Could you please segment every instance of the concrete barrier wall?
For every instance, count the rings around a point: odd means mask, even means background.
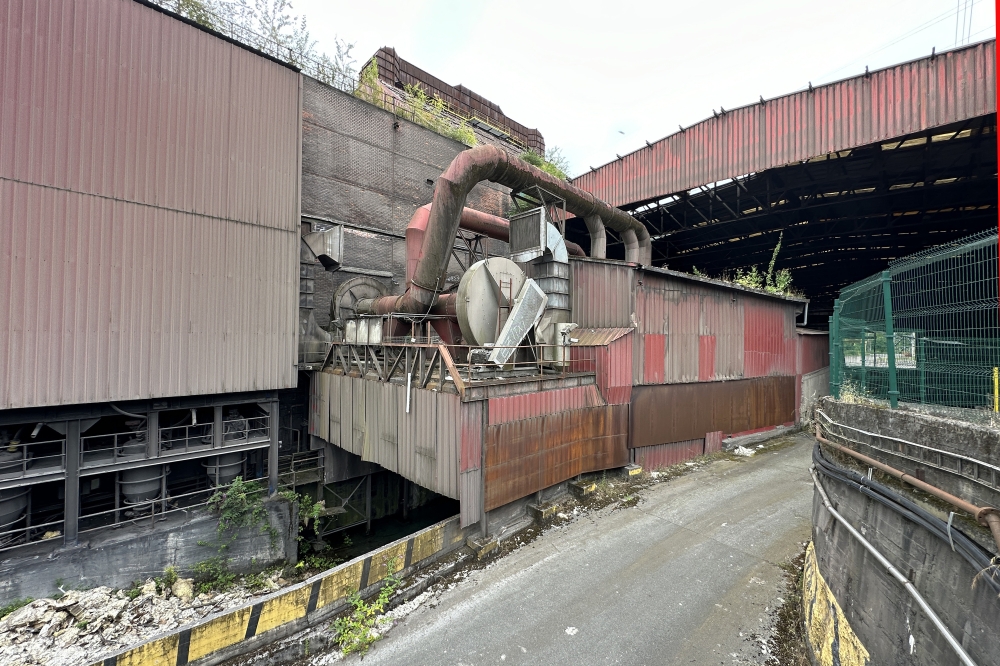
[[[409,574],[463,545],[467,535],[460,527],[456,516],[290,587],[247,605],[206,618],[197,624],[181,628],[114,655],[105,655],[92,666],[210,666],[250,651],[324,621],[347,608],[347,598],[356,591],[366,596],[378,589],[389,573]],[[392,572],[387,568],[391,561],[395,563]]]
[[[810,549],[813,563],[807,557],[804,583],[805,610],[811,645],[819,664],[871,664],[881,666],[927,666],[959,663],[949,644],[901,584],[883,569],[854,537],[827,512],[818,493],[814,492],[812,520],[814,549]],[[941,540],[922,527],[859,492],[856,488],[827,477],[820,478],[838,512],[899,570],[910,576],[914,586],[978,665],[995,664],[1000,653],[1000,635],[997,631],[1000,600],[987,584],[973,584],[979,572]],[[866,662],[857,656],[867,653]]]

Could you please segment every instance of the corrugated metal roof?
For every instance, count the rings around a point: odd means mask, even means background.
[[[630,327],[619,327],[617,328],[577,328],[572,331],[572,339],[577,340],[571,344],[574,346],[602,346],[607,345],[635,330]]]
[[[0,409],[285,388],[296,385],[297,277],[300,129],[299,74],[132,0],[52,1],[0,0],[0,90],[0,286]]]
[[[616,206],[657,199],[702,185],[865,145],[996,112],[996,40],[991,40],[732,110],[685,129],[575,179],[573,184]]]

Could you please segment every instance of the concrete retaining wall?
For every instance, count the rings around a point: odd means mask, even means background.
[[[394,572],[406,576],[463,545],[468,535],[460,528],[457,516],[380,548],[370,553],[250,604],[209,617],[200,622],[154,638],[143,644],[113,655],[102,655],[92,666],[210,666],[254,650],[328,619],[347,608],[348,595],[360,591],[363,597],[376,591],[389,573],[388,564],[395,559]]]
[[[883,666],[958,664],[957,658],[945,640],[904,588],[872,559],[862,545],[827,512],[818,493],[814,492],[813,519],[814,564],[807,556],[804,593],[811,648],[818,664],[869,664]],[[945,543],[908,519],[859,493],[856,488],[823,476],[819,477],[837,510],[899,570],[910,575],[914,585],[978,665],[996,664],[1000,649],[998,626],[1000,599],[987,585],[972,586],[977,572]]]
[[[902,409],[894,410],[872,405],[843,403],[827,397],[820,402],[819,408],[835,422],[870,432],[881,434],[968,457],[1000,467],[1000,430],[957,420]],[[848,445],[862,453],[947,491],[979,506],[1000,506],[1000,493],[970,479],[974,472],[967,470],[961,475],[938,469],[936,460],[928,459],[924,462],[919,462],[881,450],[875,446],[859,445],[834,437],[839,442]],[[868,443],[868,437],[846,429],[843,434],[855,442]],[[981,478],[988,478],[988,470],[984,468],[979,471]]]
[[[168,519],[151,525],[148,518],[119,529],[106,529],[89,536],[82,533],[78,545],[52,551],[49,543],[41,542],[15,551],[0,563],[0,605],[17,598],[44,598],[58,592],[58,586],[63,585],[65,589],[82,589],[101,585],[125,589],[134,581],[161,575],[167,566],[173,566],[186,575],[196,563],[219,555],[216,545],[218,517],[202,512],[190,516],[180,513],[171,514]],[[226,552],[231,569],[245,571],[283,561],[295,562],[297,542],[297,518],[290,503],[280,498],[265,500],[269,524],[276,534],[273,539],[270,531],[251,528],[243,529]]]

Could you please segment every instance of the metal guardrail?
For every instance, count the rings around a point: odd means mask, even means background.
[[[66,439],[35,442],[20,442],[0,448],[0,480],[15,479],[48,474],[65,470],[65,461]],[[57,454],[50,450],[58,448]]]
[[[966,456],[886,435],[867,431],[835,422],[821,410],[817,408],[816,412],[826,423],[824,429],[830,434],[851,443],[864,446],[945,472],[959,476],[994,491],[1000,492],[1000,467]],[[844,434],[844,429],[866,436],[870,441],[855,439]],[[838,431],[833,431],[831,426]]]

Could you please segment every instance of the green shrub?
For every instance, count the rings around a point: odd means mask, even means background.
[[[25,598],[21,599],[16,599],[4,606],[0,607],[0,619],[29,604],[34,600],[31,598]]]
[[[345,655],[354,652],[366,654],[374,642],[379,638],[374,632],[377,618],[385,612],[386,606],[400,583],[400,579],[393,573],[389,573],[375,600],[369,603],[362,599],[357,591],[349,597],[349,602],[353,610],[348,614],[335,620],[333,627],[336,632],[335,640]],[[385,563],[389,572],[394,572],[397,559],[392,557]]]

